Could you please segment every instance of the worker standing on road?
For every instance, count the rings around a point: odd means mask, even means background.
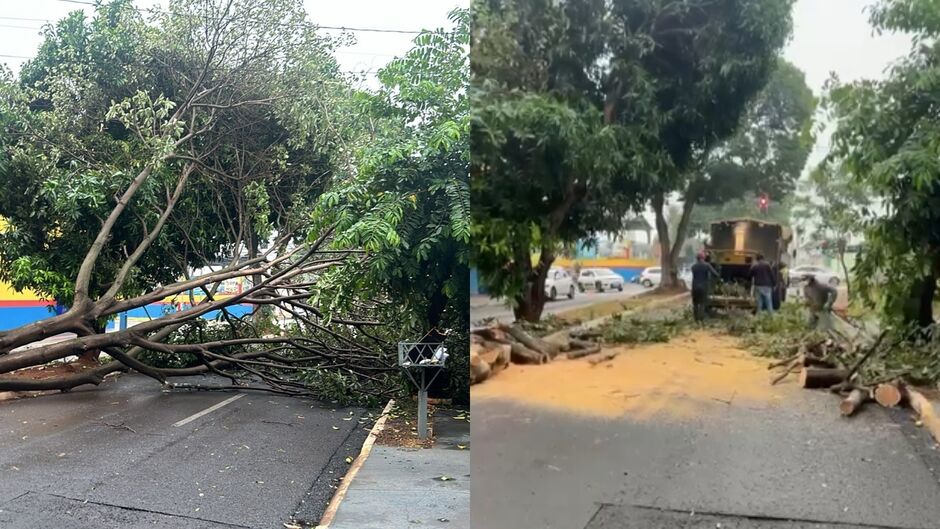
[[[703,251],[697,254],[695,265],[694,263],[691,268],[692,278],[691,290],[693,309],[693,314],[695,321],[700,322],[704,320],[708,303],[709,294],[711,290],[711,278],[719,279],[719,275],[712,265],[706,261],[706,257]]]
[[[837,298],[838,293],[835,287],[819,282],[813,274],[808,274],[803,277],[805,282],[803,290],[806,305],[809,311],[808,325],[810,329],[817,329],[822,321],[823,330],[827,330],[831,323],[830,317],[832,308]]]
[[[753,291],[756,299],[757,312],[764,310],[769,312],[773,312],[773,289],[776,287],[777,279],[773,269],[764,259],[763,254],[757,254],[756,261],[751,267],[750,274]]]

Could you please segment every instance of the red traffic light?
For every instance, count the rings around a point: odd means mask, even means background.
[[[767,194],[761,194],[758,200],[759,209],[763,210],[761,211],[766,211],[768,208],[769,202],[769,198]]]

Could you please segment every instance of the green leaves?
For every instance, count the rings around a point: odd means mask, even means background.
[[[469,105],[466,95],[469,18],[465,11],[452,12],[455,28],[424,32],[415,38],[413,48],[404,56],[391,61],[378,75],[384,86],[376,93],[352,93],[349,103],[356,111],[353,165],[355,169],[335,176],[313,210],[311,237],[315,237],[324,226],[335,226],[333,248],[357,248],[366,252],[362,260],[329,272],[320,278],[320,301],[331,311],[342,312],[355,306],[361,298],[394,299],[401,325],[397,332],[412,333],[446,323],[467,321],[469,214]]]
[[[930,304],[918,301],[921,295],[930,295],[940,275],[940,203],[940,130],[935,113],[940,85],[940,49],[934,39],[940,29],[940,11],[934,2],[922,0],[883,0],[872,10],[872,21],[877,30],[900,30],[913,33],[917,38],[908,57],[895,65],[884,80],[843,84],[834,79],[830,84],[826,100],[827,109],[838,125],[832,137],[832,150],[826,162],[845,171],[854,186],[867,193],[876,215],[861,215],[866,243],[855,270],[865,294],[879,293],[867,298],[870,303],[881,303],[886,320],[922,323],[931,319]],[[890,277],[891,281],[881,283],[880,277]],[[837,223],[846,220],[840,215],[836,215]],[[840,190],[839,197],[848,195]]]

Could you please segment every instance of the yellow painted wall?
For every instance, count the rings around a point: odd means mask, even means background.
[[[574,259],[558,258],[552,265],[565,268],[570,268],[574,267],[575,263],[579,263],[582,268],[643,268],[656,266],[660,263],[653,259],[610,258]]]

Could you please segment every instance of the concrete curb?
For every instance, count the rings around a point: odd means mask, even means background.
[[[381,414],[379,418],[373,426],[364,442],[360,453],[353,462],[345,475],[342,479],[330,502],[327,506],[318,524],[314,529],[328,529],[334,518],[353,480],[360,469],[369,456],[378,434],[384,429],[385,423],[394,405],[395,401],[390,399]]]
[[[595,328],[610,320],[615,316],[628,316],[636,313],[642,310],[653,309],[690,296],[688,291],[668,297],[654,300],[633,309],[624,312],[606,315],[568,328],[557,331],[542,338],[544,340],[549,341],[567,336],[571,331],[578,330],[585,330]]]

